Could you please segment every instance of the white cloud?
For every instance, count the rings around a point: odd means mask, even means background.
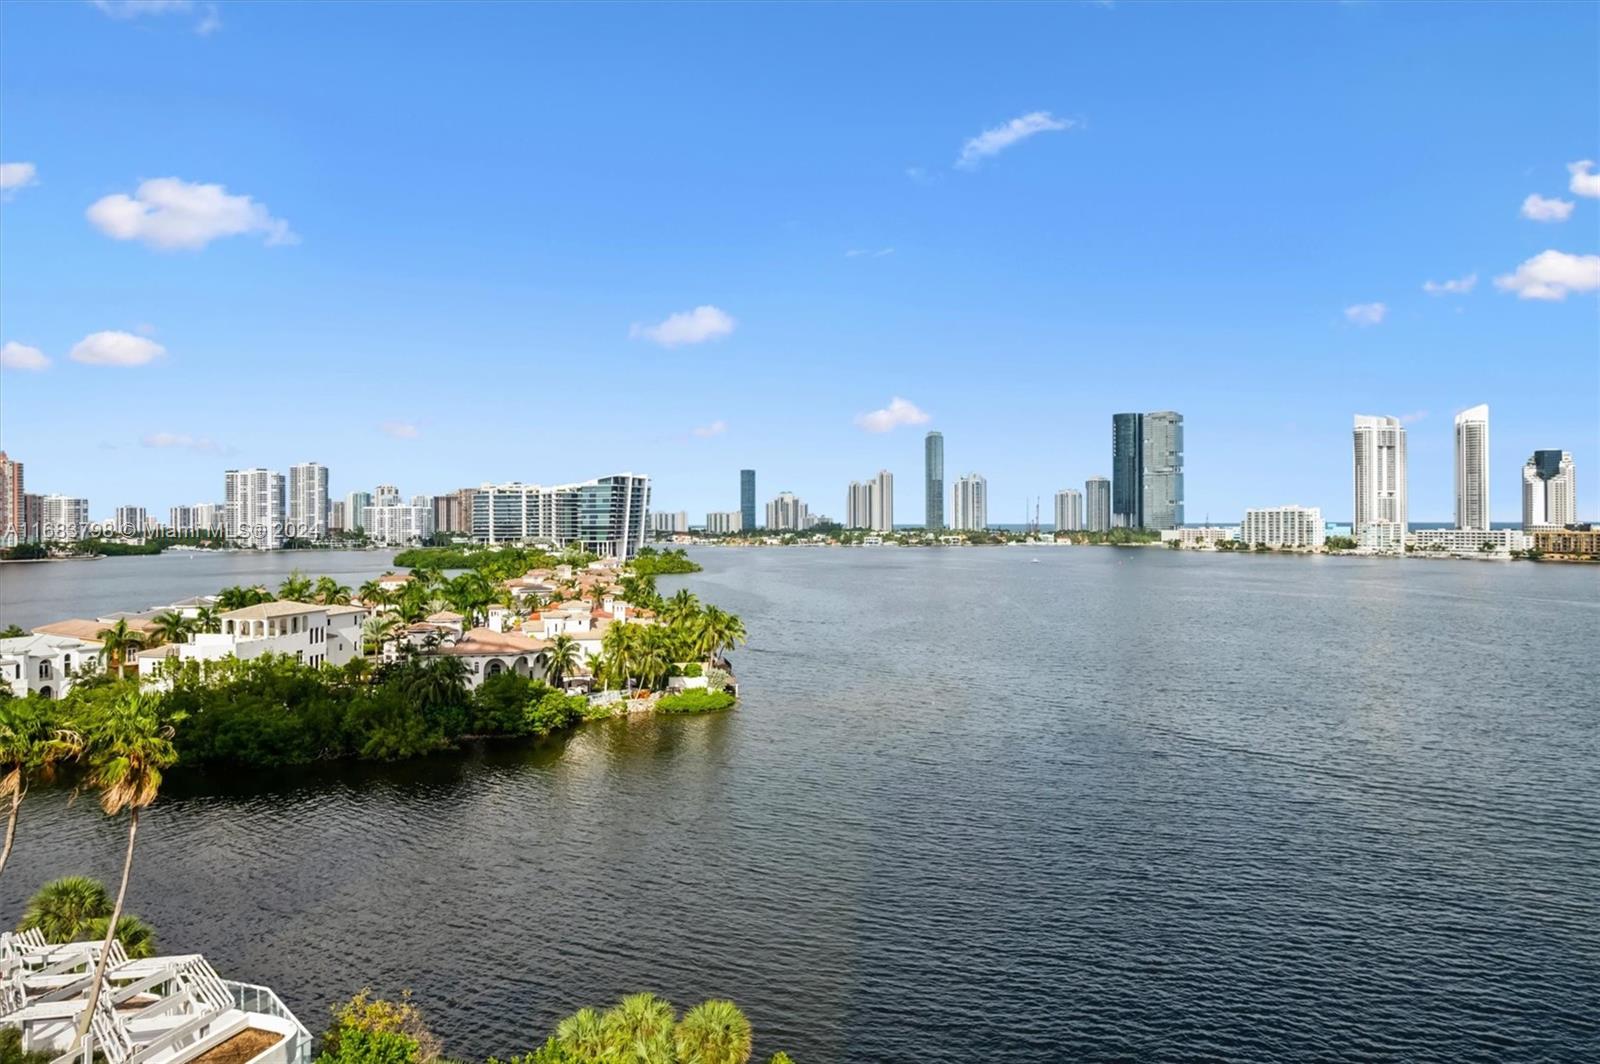
[[[720,419],[703,426],[695,427],[692,431],[693,435],[700,438],[711,438],[724,434],[728,427],[725,421]]]
[[[1521,264],[1514,273],[1494,278],[1496,287],[1504,291],[1515,292],[1519,298],[1549,301],[1563,301],[1569,293],[1600,290],[1600,255],[1575,255],[1554,250],[1547,250]]]
[[[1423,286],[1423,290],[1430,295],[1461,294],[1468,294],[1475,288],[1478,278],[1475,272],[1457,279],[1448,279],[1444,282],[1426,281]]]
[[[1388,309],[1384,303],[1380,302],[1353,305],[1345,309],[1344,315],[1348,321],[1356,325],[1365,327],[1378,325],[1385,319]]]
[[[9,199],[17,190],[37,183],[37,169],[33,162],[0,162],[0,198]]]
[[[268,245],[293,244],[299,240],[286,221],[272,217],[266,206],[245,195],[229,195],[223,185],[190,183],[177,178],[160,178],[143,181],[132,197],[119,193],[104,197],[89,207],[85,215],[104,234],[118,240],[138,240],[158,249],[200,249],[216,238],[245,234],[261,234]]]
[[[142,437],[140,442],[144,447],[162,449],[184,449],[202,453],[218,453],[223,450],[217,443],[207,437],[196,437],[188,434],[167,432],[153,432]]]
[[[879,258],[893,255],[895,250],[892,246],[878,249],[848,249],[845,253],[846,258],[858,258],[862,257]]]
[[[675,313],[656,325],[635,324],[630,327],[629,338],[647,339],[668,348],[699,343],[732,334],[736,326],[736,320],[716,306],[702,305],[690,311]]]
[[[146,364],[166,353],[164,347],[149,339],[120,331],[102,331],[91,334],[75,345],[68,354],[72,360],[90,365],[137,366]]]
[[[867,431],[875,433],[884,433],[901,426],[927,423],[930,419],[930,415],[923,411],[910,401],[899,397],[893,397],[887,407],[858,415],[855,420],[856,424]]]
[[[1409,425],[1414,424],[1424,419],[1428,416],[1428,411],[1424,410],[1420,410],[1404,414],[1398,416],[1398,420],[1405,425]]]
[[[1558,198],[1546,198],[1536,194],[1530,194],[1524,201],[1521,207],[1521,216],[1527,219],[1544,222],[1555,222],[1567,220],[1576,205],[1571,201],[1565,201]]]
[[[205,36],[221,27],[220,15],[215,3],[196,3],[192,0],[91,0],[94,6],[109,17],[120,20],[128,20],[145,16],[158,16],[172,14],[184,15],[198,12],[199,18],[194,27],[196,33]]]
[[[384,421],[380,426],[381,431],[395,439],[414,439],[420,436],[419,426],[412,422],[399,420]]]
[[[44,370],[51,364],[50,360],[40,349],[13,341],[7,341],[0,349],[0,368],[19,370],[38,371]]]
[[[1080,125],[1076,121],[1057,119],[1047,111],[1037,111],[1013,119],[1002,125],[986,130],[965,142],[955,165],[964,169],[973,169],[985,158],[993,156],[1019,142],[1042,132],[1069,130]]]
[[[1569,189],[1573,194],[1590,198],[1600,197],[1600,173],[1593,172],[1596,164],[1590,160],[1582,160],[1568,164],[1568,170],[1571,175]]]

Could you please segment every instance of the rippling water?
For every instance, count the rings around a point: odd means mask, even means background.
[[[736,655],[745,706],[711,719],[612,722],[551,745],[384,768],[347,767],[264,780],[176,779],[145,821],[131,899],[173,950],[203,950],[227,976],[272,984],[317,1029],[330,1003],[362,986],[413,989],[456,1055],[524,1050],[571,1008],[651,987],[682,1004],[727,994],[752,1015],[762,1055],[784,1047],[804,1064],[827,1061],[1291,1060],[1300,1061],[1569,1061],[1600,1060],[1600,569],[1527,564],[1186,555],[1153,549],[703,550],[706,573],[676,581],[745,617],[752,646]],[[115,876],[123,833],[88,804],[30,797],[13,862],[0,882],[0,913],[14,913],[37,882],[72,871]]]

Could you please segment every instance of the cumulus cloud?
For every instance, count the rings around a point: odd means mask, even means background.
[[[854,421],[857,425],[867,431],[875,433],[885,433],[901,426],[925,423],[930,420],[930,416],[910,401],[900,397],[893,397],[887,407],[858,415]]]
[[[1588,160],[1582,160],[1568,164],[1568,170],[1571,176],[1569,189],[1573,194],[1590,198],[1600,197],[1600,173],[1594,173],[1595,162]]]
[[[160,449],[183,449],[201,453],[219,453],[223,448],[208,437],[198,437],[188,434],[161,431],[147,434],[141,438],[141,444],[146,447]]]
[[[689,311],[674,313],[660,323],[653,325],[634,324],[630,327],[629,338],[649,340],[668,348],[704,342],[732,334],[737,322],[727,313],[712,305],[701,305]]]
[[[1475,288],[1478,278],[1475,272],[1457,279],[1448,279],[1442,282],[1437,282],[1430,280],[1424,282],[1423,290],[1430,295],[1463,294],[1469,293]]]
[[[863,257],[878,258],[893,255],[895,250],[892,246],[878,249],[848,249],[845,253],[846,258],[859,258]]]
[[[984,159],[995,155],[1017,143],[1043,132],[1071,130],[1079,125],[1076,121],[1059,119],[1046,111],[1036,111],[1013,119],[999,126],[986,130],[965,142],[955,165],[964,169],[973,169]]]
[[[106,365],[132,367],[146,364],[166,354],[163,346],[147,338],[120,331],[101,331],[89,335],[75,345],[68,354],[71,359],[78,362],[93,365]]]
[[[33,162],[0,162],[0,198],[9,199],[17,190],[37,183],[37,169]]]
[[[245,195],[229,195],[223,185],[190,183],[177,178],[160,178],[143,181],[132,197],[121,193],[106,196],[90,206],[85,215],[105,235],[120,240],[139,240],[152,247],[164,250],[182,249],[199,250],[216,238],[259,233],[268,245],[294,244],[300,240],[284,220],[272,217],[266,206]]]
[[[1554,250],[1547,250],[1522,263],[1514,273],[1495,277],[1495,285],[1499,289],[1516,293],[1518,298],[1548,301],[1563,301],[1569,293],[1600,290],[1600,254],[1576,255]]]
[[[1384,303],[1380,302],[1351,305],[1344,310],[1344,315],[1349,322],[1362,327],[1375,326],[1384,321],[1388,309]]]
[[[198,18],[194,26],[195,32],[203,36],[212,33],[222,25],[216,3],[196,3],[192,0],[91,0],[94,7],[113,19],[126,20],[146,16],[198,14]]]
[[[1521,216],[1530,220],[1545,222],[1557,222],[1567,220],[1575,206],[1574,202],[1562,200],[1558,198],[1546,198],[1537,194],[1530,194],[1524,201],[1521,208]]]
[[[417,438],[420,434],[419,426],[412,422],[400,420],[391,420],[383,422],[380,426],[381,431],[392,438],[406,440]]]
[[[711,438],[724,434],[728,427],[726,421],[718,419],[706,425],[695,427],[692,431],[693,435],[700,438]]]
[[[0,368],[33,371],[42,371],[51,364],[50,360],[40,349],[13,341],[7,341],[0,349]]]

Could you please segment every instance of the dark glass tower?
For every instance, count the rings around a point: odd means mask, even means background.
[[[754,469],[745,469],[740,471],[740,499],[741,529],[747,532],[752,531],[756,528],[756,474]]]
[[[939,530],[945,528],[944,511],[944,444],[941,432],[932,431],[927,434],[925,441],[925,528],[930,531]]]
[[[1113,434],[1111,519],[1113,527],[1126,528],[1142,528],[1144,518],[1143,479],[1143,415],[1138,413],[1119,413],[1113,415]]]

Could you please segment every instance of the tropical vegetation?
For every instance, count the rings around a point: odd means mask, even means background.
[[[583,1008],[561,1020],[541,1045],[524,1054],[490,1059],[486,1064],[744,1064],[752,1058],[754,1033],[749,1020],[731,1000],[710,999],[679,1014],[670,1002],[647,991],[626,996],[609,1009]],[[333,1021],[325,1035],[317,1064],[441,1064],[440,1044],[417,1006],[407,997],[395,1002],[374,998],[367,990],[333,1010]],[[768,1064],[794,1064],[788,1055],[778,1051]]]

